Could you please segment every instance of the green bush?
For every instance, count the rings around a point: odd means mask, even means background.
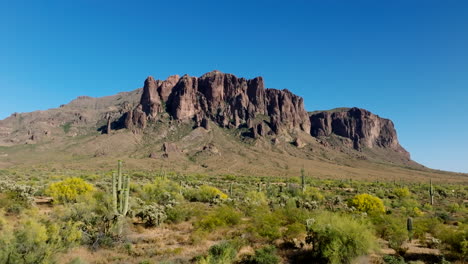
[[[233,263],[238,251],[239,247],[237,243],[229,242],[224,242],[219,244],[218,244],[211,247],[208,252],[208,255],[199,259],[198,259],[197,263],[200,264],[229,264]]]
[[[245,262],[249,264],[276,264],[280,262],[280,258],[278,257],[276,248],[272,245],[269,245],[256,250],[255,251],[255,255],[249,257]]]
[[[103,192],[96,192],[91,196],[82,196],[78,198],[76,203],[70,204],[63,207],[57,207],[54,211],[52,217],[53,220],[59,222],[77,222],[81,223],[81,229],[84,234],[83,239],[83,243],[90,245],[95,249],[102,246],[112,246],[113,244],[115,235],[113,222],[114,214],[111,196]]]
[[[426,217],[424,218],[415,218],[414,223],[414,235],[416,239],[417,237],[420,241],[424,241],[426,237],[426,233],[435,234],[438,227],[441,223],[437,218],[431,217]]]
[[[389,247],[397,251],[401,249],[402,244],[408,239],[408,232],[406,226],[406,219],[397,217],[393,215],[380,215],[373,218],[373,220],[378,237],[379,236],[389,242]]]
[[[306,228],[304,224],[300,223],[294,223],[286,226],[286,230],[283,235],[284,240],[287,241],[291,241],[296,238],[298,238],[306,233]]]
[[[179,223],[181,222],[190,220],[191,217],[194,216],[195,212],[193,209],[193,205],[187,204],[176,204],[175,206],[167,208],[166,211],[167,217],[166,221],[170,223]]]
[[[34,201],[34,195],[37,191],[35,188],[25,185],[10,182],[0,181],[0,208],[4,208],[8,214],[20,214],[23,210],[31,207]]]
[[[312,247],[311,254],[318,261],[334,264],[343,263],[348,263],[354,258],[369,253],[376,245],[374,236],[371,231],[372,229],[367,223],[354,219],[352,216],[326,212],[317,215],[314,219],[314,223],[309,226],[306,242],[311,243]]]
[[[272,241],[281,237],[281,229],[283,222],[281,218],[279,218],[277,214],[273,213],[267,208],[257,208],[256,212],[252,216],[252,222],[250,228],[251,233],[257,234],[259,236],[267,239]]]
[[[406,264],[405,260],[401,256],[397,257],[390,255],[386,255],[382,257],[384,258],[383,259],[386,264]]]
[[[183,199],[182,195],[180,194],[181,188],[179,184],[173,181],[166,179],[160,178],[162,179],[156,179],[154,183],[145,185],[143,187],[143,192],[141,195],[142,199],[148,202],[154,202],[165,205],[166,204],[173,203],[173,201],[182,201]]]
[[[349,206],[351,206],[355,208],[359,211],[369,213],[383,213],[385,212],[385,208],[383,203],[381,199],[377,197],[373,196],[369,194],[358,194],[360,195],[356,195],[353,199],[349,201]]]
[[[437,228],[435,236],[440,239],[445,246],[448,251],[453,255],[463,260],[468,260],[468,225],[463,225],[456,227],[449,226],[440,224]]]
[[[91,184],[86,183],[83,179],[79,178],[70,178],[59,182],[53,183],[47,188],[45,193],[50,196],[54,198],[54,202],[63,203],[75,202],[79,196],[87,194],[94,190]]]
[[[208,231],[211,231],[219,227],[233,226],[239,223],[241,219],[241,213],[231,207],[227,206],[221,206],[216,208],[213,212],[207,214],[196,222],[195,221],[195,226],[200,229]]]
[[[0,228],[0,263],[48,263],[53,262],[53,257],[56,253],[73,246],[81,240],[82,233],[78,223],[73,223],[69,222],[61,224],[49,223],[43,223],[34,219],[30,219],[25,221],[20,222],[19,226],[13,230],[13,229]]]
[[[307,187],[305,192],[303,192],[300,196],[306,199],[312,200],[315,201],[322,201],[324,198],[323,194],[320,192],[318,188],[311,187]]]

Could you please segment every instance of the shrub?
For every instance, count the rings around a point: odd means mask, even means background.
[[[188,221],[194,214],[193,206],[189,204],[176,204],[175,206],[167,208],[166,211],[167,217],[166,221],[170,223],[179,223],[184,221]]]
[[[195,224],[196,227],[207,231],[211,231],[219,227],[233,226],[239,223],[241,218],[241,214],[233,208],[226,206],[221,206],[214,211],[206,215],[197,222]]]
[[[402,256],[397,257],[391,255],[387,255],[383,256],[383,259],[386,264],[406,264],[406,263],[403,258],[404,257],[400,257]]]
[[[202,185],[197,189],[190,190],[185,193],[184,194],[187,199],[191,201],[206,202],[213,202],[217,199],[224,200],[228,198],[228,196],[224,193],[218,189],[214,187],[206,185]]]
[[[373,196],[369,194],[358,194],[360,195],[356,195],[353,199],[349,201],[349,206],[351,206],[355,208],[359,211],[369,213],[381,213],[385,212],[384,204],[380,198]]]
[[[91,184],[86,183],[83,179],[79,178],[69,178],[61,182],[52,183],[46,190],[46,194],[54,198],[54,202],[64,203],[75,202],[79,196],[87,194],[94,190]]]
[[[402,244],[407,240],[408,236],[408,232],[406,228],[406,219],[400,218],[390,215],[380,215],[373,218],[374,225],[378,235],[389,242],[389,247],[397,251],[401,249]]]
[[[309,199],[313,201],[321,201],[325,198],[324,197],[320,191],[319,192],[318,188],[310,187],[306,189],[306,190],[301,196],[305,198],[305,199]]]
[[[80,196],[77,200],[77,202],[63,207],[57,207],[52,216],[57,221],[68,222],[68,221],[81,223],[81,229],[83,233],[83,242],[93,246],[93,250],[101,246],[109,246],[113,244],[114,240],[114,232],[113,223],[114,214],[111,196],[103,192],[96,192],[92,195]]]
[[[143,187],[143,194],[141,195],[143,200],[150,202],[154,202],[165,205],[166,204],[173,203],[173,201],[179,201],[184,200],[180,193],[181,188],[179,184],[173,181],[165,179],[158,179],[152,184],[148,184]]]
[[[42,223],[33,219],[31,219],[20,223],[17,229],[4,232],[0,229],[0,245],[3,244],[0,251],[0,263],[48,263],[53,262],[53,255],[58,252],[72,246],[76,243],[81,240],[81,232],[78,224],[74,224],[69,222],[62,225],[47,223]]]
[[[324,212],[316,216],[313,224],[309,226],[306,242],[312,243],[312,255],[317,260],[333,264],[344,263],[348,263],[354,258],[361,255],[366,254],[375,246],[375,238],[367,224],[355,219],[348,215],[342,215],[328,212]]]
[[[156,203],[151,203],[153,204],[144,205],[140,208],[138,212],[135,216],[140,218],[143,222],[144,220],[145,225],[149,227],[158,226],[164,222],[167,218],[167,215],[165,211],[165,207]]]
[[[279,263],[280,260],[277,254],[277,251],[275,247],[276,246],[270,245],[259,249],[255,250],[255,255],[249,257],[247,261],[246,262],[250,264],[275,264]]]
[[[287,228],[283,235],[284,239],[287,241],[291,241],[296,238],[297,238],[306,233],[306,228],[304,224],[300,223],[294,223],[287,226],[285,227]]]
[[[453,255],[465,261],[468,257],[468,225],[462,225],[458,227],[450,227],[446,225],[438,225],[436,233],[436,237],[442,240],[442,243],[444,243],[448,251]]]
[[[237,244],[232,242],[224,242],[213,246],[209,249],[208,254],[206,257],[202,257],[196,262],[199,264],[232,264],[237,254],[239,248]]]
[[[271,241],[277,239],[281,237],[281,233],[280,229],[283,223],[282,219],[276,214],[272,213],[268,208],[257,208],[256,212],[252,216],[252,226],[250,227],[250,231],[255,234],[261,237],[266,238]]]
[[[36,193],[36,189],[32,187],[26,185],[22,185],[10,182],[0,181],[0,193],[5,193],[0,195],[0,208],[6,208],[7,213],[14,214],[19,214],[26,208],[30,208],[34,201],[33,195]]]
[[[395,188],[393,191],[396,196],[401,199],[404,198],[408,197],[410,196],[410,192],[408,188],[409,187],[404,187],[402,188]]]
[[[256,191],[250,191],[245,194],[243,201],[249,205],[250,206],[266,206],[268,205],[268,201],[266,196],[265,193]]]

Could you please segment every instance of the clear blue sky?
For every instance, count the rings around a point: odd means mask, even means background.
[[[172,74],[200,75],[215,69],[246,77],[263,76],[269,88],[287,88],[305,98],[307,110],[327,109],[344,106],[359,106],[394,121],[402,145],[410,151],[414,160],[432,168],[468,172],[468,1],[415,0],[361,1],[336,0],[304,1],[113,1],[96,0],[52,1],[0,1],[0,118],[4,118],[14,112],[25,112],[56,107],[80,95],[103,96],[140,87],[148,74],[160,79]]]

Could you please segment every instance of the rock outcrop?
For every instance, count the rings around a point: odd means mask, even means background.
[[[126,113],[125,127],[129,128],[138,127],[142,128],[147,124],[141,119],[145,118],[150,121],[157,120],[159,114],[166,110],[176,120],[182,121],[194,120],[197,125],[206,127],[209,119],[223,127],[237,128],[244,125],[253,130],[253,133],[263,135],[270,130],[276,133],[283,131],[300,130],[310,132],[310,121],[307,113],[304,108],[303,99],[287,90],[265,89],[262,76],[249,80],[231,75],[215,71],[205,74],[198,78],[185,75],[180,78],[176,76],[171,76],[165,81],[154,80],[152,77],[148,77],[145,82],[140,103],[135,109]],[[264,127],[263,120],[258,120],[259,116],[267,121],[269,128]],[[164,104],[167,108],[163,109]]]
[[[391,120],[382,118],[366,110],[358,108],[341,108],[333,110],[320,112],[315,112],[310,115],[311,129],[311,135],[315,137],[326,137],[334,134],[352,140],[354,148],[358,150],[365,148],[373,148],[378,147],[391,149],[401,153],[409,158],[409,153],[399,145],[396,131]]]
[[[181,122],[193,120],[196,126],[209,129],[209,120],[222,127],[231,128],[247,127],[250,131],[250,135],[254,138],[259,138],[271,134],[280,134],[284,132],[301,131],[309,133],[315,137],[327,137],[333,134],[349,139],[354,148],[358,150],[365,148],[388,148],[401,153],[408,158],[410,156],[399,144],[392,121],[385,119],[373,114],[366,110],[357,108],[344,108],[321,112],[315,112],[310,115],[305,111],[303,99],[287,90],[265,89],[263,78],[259,77],[249,80],[217,71],[213,71],[198,77],[194,77],[187,75],[181,77],[174,75],[163,81],[158,80],[148,77],[145,81],[140,101],[136,107],[126,113],[124,127],[133,129],[145,127],[148,121],[155,121],[166,111],[174,119]],[[298,147],[303,146],[299,141]]]

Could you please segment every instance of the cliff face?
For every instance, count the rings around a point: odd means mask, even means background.
[[[303,99],[286,90],[265,89],[263,79],[259,77],[249,80],[217,71],[213,71],[198,78],[185,75],[180,78],[173,76],[165,81],[155,81],[152,77],[148,77],[143,88],[143,93],[140,103],[137,107],[126,114],[125,127],[130,128],[138,127],[143,128],[147,125],[145,120],[156,120],[159,113],[166,110],[174,119],[182,121],[194,119],[199,125],[209,119],[223,127],[237,128],[244,125],[253,130],[254,134],[259,131],[264,135],[266,129],[278,133],[282,130],[292,130],[296,129],[308,132],[310,128],[310,121],[307,113],[304,108]],[[269,117],[268,129],[264,125],[255,120],[259,115]],[[167,109],[162,109],[164,104]]]
[[[359,150],[364,147],[369,148],[373,148],[378,147],[391,149],[401,153],[409,158],[409,153],[401,147],[398,141],[397,134],[392,120],[382,118],[366,110],[358,108],[352,108],[350,109],[340,109],[329,111],[317,112],[310,115],[311,127],[311,135],[315,137],[326,137],[333,134],[351,139],[355,149]]]

